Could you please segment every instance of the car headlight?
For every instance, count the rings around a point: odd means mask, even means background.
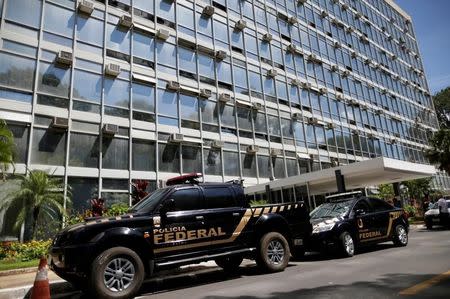
[[[320,224],[313,227],[313,232],[311,233],[319,233],[332,230],[335,225],[335,223],[330,223],[328,224]]]

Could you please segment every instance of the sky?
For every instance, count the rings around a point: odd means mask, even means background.
[[[414,27],[422,58],[425,68],[425,72],[431,93],[434,94],[444,88],[450,86],[450,0],[395,0],[396,3],[407,13],[412,17]]]

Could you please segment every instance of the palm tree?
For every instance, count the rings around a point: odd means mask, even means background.
[[[0,211],[12,206],[18,207],[18,215],[14,227],[16,229],[20,228],[27,220],[31,215],[31,230],[30,235],[34,240],[38,221],[42,217],[53,220],[56,219],[60,220],[62,216],[67,215],[64,206],[64,202],[63,185],[61,179],[49,176],[45,171],[37,170],[32,170],[26,175],[20,176],[21,181],[21,185],[19,190],[11,195],[0,207]],[[70,195],[70,191],[68,191],[68,198]]]
[[[6,122],[4,120],[0,120],[0,166],[2,174],[2,179],[5,180],[5,173],[10,165],[14,168],[14,162],[15,146],[14,137],[12,133],[7,126]]]

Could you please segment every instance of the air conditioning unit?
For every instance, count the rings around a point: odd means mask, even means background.
[[[327,125],[327,129],[332,129],[336,128],[336,125],[333,123],[328,123]]]
[[[398,81],[402,78],[398,75],[395,75],[393,78],[394,80]]]
[[[119,20],[118,25],[122,27],[130,29],[133,25],[133,24],[131,16],[126,15],[122,15]]]
[[[323,95],[327,93],[328,89],[327,91],[327,88],[319,88],[319,93]]]
[[[360,38],[361,42],[366,43],[366,44],[370,42],[369,41],[367,37],[363,35],[361,35]]]
[[[209,89],[201,89],[200,92],[200,97],[204,98],[208,98],[211,97],[212,93],[213,92]]]
[[[227,52],[223,50],[219,50],[215,52],[215,58],[218,60],[223,60],[227,58]]]
[[[256,102],[252,103],[252,108],[255,110],[261,110],[263,109],[263,105],[260,103],[259,103]]]
[[[268,33],[265,33],[263,36],[263,40],[267,42],[270,42],[273,38],[272,34]]]
[[[93,13],[94,9],[94,4],[91,2],[86,0],[82,0],[78,2],[78,11],[85,14],[90,15]]]
[[[383,109],[376,109],[375,112],[377,115],[380,115],[384,113]]]
[[[111,76],[116,77],[120,74],[121,70],[120,65],[112,63],[110,63],[106,65],[105,70],[105,74]]]
[[[345,77],[349,76],[350,75],[350,71],[346,70],[345,69],[342,73],[342,76]]]
[[[391,144],[396,144],[397,143],[397,139],[395,138],[391,138],[390,141]]]
[[[174,91],[176,91],[180,90],[180,86],[179,82],[175,81],[168,81],[166,85],[166,89]]]
[[[163,28],[159,28],[161,29],[158,29],[156,33],[156,37],[162,40],[166,40],[170,37],[170,33],[169,30]]]
[[[119,130],[119,126],[115,124],[111,124],[105,123],[103,126],[102,131],[104,135],[115,136],[113,135],[118,134]]]
[[[328,12],[327,12],[324,10],[322,10],[321,13],[321,17],[324,18],[329,16]]]
[[[343,9],[341,10],[347,10],[349,7],[349,5],[345,3],[343,3],[341,8]]]
[[[73,60],[73,56],[71,52],[63,51],[59,51],[56,57],[56,64],[63,66],[70,67],[72,64]]]
[[[171,142],[175,143],[179,143],[183,142],[184,138],[184,135],[179,133],[172,133],[169,138],[168,141]]]
[[[359,130],[355,130],[355,129],[350,132],[354,135],[361,135],[361,132]]]
[[[385,88],[384,87],[381,91],[382,94],[387,94],[388,90]]]
[[[370,65],[371,63],[371,59],[368,58],[364,60],[364,64],[366,65]]]
[[[361,17],[363,16],[361,12],[357,12],[355,15],[355,19],[363,18]]]
[[[309,117],[308,120],[308,124],[318,124],[319,121],[318,120],[316,117]]]
[[[247,26],[247,24],[245,20],[241,19],[242,20],[238,20],[235,24],[235,29],[240,30],[240,31],[245,29]]]
[[[231,99],[231,95],[227,93],[221,93],[219,96],[219,101],[222,102],[229,102]]]
[[[339,70],[339,69],[338,65],[332,65],[331,67],[331,71],[336,72],[340,71]]]
[[[301,84],[301,80],[297,79],[292,79],[291,82],[292,85],[296,86],[300,86]]]
[[[301,113],[293,113],[292,116],[293,119],[298,121],[301,120],[303,119],[301,118],[303,118]]]
[[[69,124],[69,120],[66,118],[58,117],[54,117],[52,121],[51,125],[53,128],[62,129],[68,129]]]
[[[298,19],[296,17],[292,16],[288,18],[288,22],[289,24],[294,25],[294,24],[298,23]]]
[[[338,42],[337,41],[333,43],[334,48],[340,48],[343,46]]]
[[[357,58],[358,55],[356,51],[351,51],[351,57],[353,58]]]
[[[336,99],[339,101],[343,101],[344,99],[344,95],[342,94],[336,94]]]
[[[259,151],[259,146],[257,145],[249,145],[246,150],[247,152],[248,153],[253,154]]]
[[[215,140],[211,143],[211,147],[214,148],[222,148],[224,146],[224,142],[219,140]]]
[[[372,133],[367,133],[367,137],[370,139],[372,139],[376,136]]]
[[[297,0],[297,4],[300,5],[302,5],[306,3],[308,1],[306,0]]]
[[[351,33],[355,31],[353,27],[350,26],[346,28],[346,32],[349,33]]]
[[[397,58],[398,57],[394,54],[392,54],[391,58],[392,60],[396,60]]]
[[[312,62],[320,62],[320,60],[315,54],[311,54],[309,55],[308,56],[308,60]]]
[[[267,76],[272,77],[272,78],[277,76],[278,74],[277,70],[275,69],[271,69],[267,71]]]
[[[307,82],[302,82],[301,85],[302,88],[305,89],[311,89],[312,85],[311,83]]]
[[[389,41],[393,40],[393,36],[390,34],[387,35],[387,40]]]
[[[351,106],[355,106],[355,107],[359,106],[359,102],[358,101],[353,99],[349,99],[348,102],[349,105]]]
[[[291,45],[290,43],[287,47],[287,51],[292,52],[290,53],[294,53],[297,52],[297,48],[298,49],[296,45],[291,43]]]
[[[281,155],[281,151],[280,149],[272,148],[270,151],[270,156],[277,156]]]
[[[203,15],[209,17],[213,16],[214,12],[215,12],[215,8],[213,6],[209,5],[208,5],[206,6],[205,6],[202,12]]]

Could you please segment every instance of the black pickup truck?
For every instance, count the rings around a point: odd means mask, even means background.
[[[245,196],[240,182],[217,183],[198,183],[191,179],[196,176],[185,176],[171,181],[172,185],[155,191],[130,209],[128,214],[118,217],[93,219],[77,225],[67,227],[55,236],[50,251],[50,268],[63,278],[98,298],[129,298],[137,293],[144,279],[159,270],[212,260],[225,270],[237,270],[244,257],[254,259],[261,268],[268,272],[283,271],[289,262],[290,256],[304,252],[303,245],[312,232],[307,209],[302,202],[288,203],[251,207]]]

